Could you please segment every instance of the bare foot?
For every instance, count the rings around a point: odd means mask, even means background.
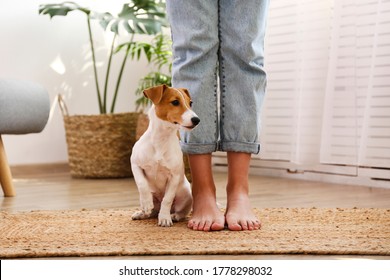
[[[231,231],[248,230],[254,230],[259,229],[261,225],[259,220],[254,214],[249,199],[249,181],[248,183],[249,166],[251,155],[246,153],[228,152],[228,182],[226,190],[227,190],[227,207],[225,216],[228,227]]]
[[[216,203],[216,193],[215,186],[212,174],[211,161],[211,154],[203,154],[201,155],[189,155],[189,158],[193,180],[192,184],[193,206],[193,211],[192,216],[188,223],[188,227],[194,230],[203,231],[215,231],[224,229],[225,221],[224,214],[221,212]]]
[[[202,231],[216,231],[224,229],[224,225],[225,219],[224,214],[220,210],[216,204],[215,198],[211,195],[199,195],[195,198],[194,196],[193,211],[192,216],[188,223],[188,228],[195,230]]]
[[[251,208],[248,196],[242,195],[243,196],[231,198],[233,197],[228,198],[228,203],[225,218],[226,216],[226,222],[229,229],[233,231],[248,230],[257,230],[261,228],[261,223],[253,212],[252,208]]]

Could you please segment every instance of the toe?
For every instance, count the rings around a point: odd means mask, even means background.
[[[195,222],[193,220],[189,220],[187,226],[188,228],[193,229]]]
[[[248,230],[254,230],[255,228],[254,222],[252,221],[248,221]]]
[[[206,221],[203,228],[203,231],[210,231],[212,223],[210,221]]]
[[[240,221],[240,223],[242,230],[248,230],[249,229],[248,222],[248,221]]]
[[[205,227],[206,222],[204,221],[200,221],[198,224],[197,229],[195,230],[202,231],[203,231]]]
[[[225,227],[223,223],[222,223],[215,222],[211,224],[211,230],[214,231],[219,231],[224,229],[224,227]]]
[[[237,223],[231,223],[229,224],[228,222],[228,226],[229,230],[234,231],[241,231],[242,229],[241,225]]]

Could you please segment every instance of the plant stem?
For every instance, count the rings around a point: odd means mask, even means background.
[[[134,33],[133,33],[130,40],[128,45],[126,51],[121,67],[118,77],[114,94],[112,102],[111,107],[110,113],[114,113],[115,106],[118,92],[124,70],[129,53],[131,46],[131,45],[133,42],[134,37]]]
[[[109,78],[110,71],[113,54],[113,51],[116,38],[117,34],[115,34],[112,41],[109,57],[107,68],[106,76],[105,81],[104,93],[103,102],[104,113],[107,113],[107,94]]]
[[[104,113],[103,110],[102,102],[101,97],[99,86],[98,79],[96,64],[95,52],[94,48],[93,39],[91,28],[90,20],[90,16],[88,13],[87,18],[88,27],[89,37],[90,43],[92,56],[94,72],[95,82],[97,95],[98,99],[99,107],[100,114]]]

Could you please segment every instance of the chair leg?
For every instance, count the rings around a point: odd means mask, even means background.
[[[2,187],[4,194],[5,197],[11,197],[16,195],[12,181],[12,176],[10,168],[8,164],[8,163],[2,139],[0,134],[0,183]]]

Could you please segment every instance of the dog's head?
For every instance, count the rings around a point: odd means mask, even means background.
[[[143,91],[144,95],[152,101],[155,107],[155,111],[158,118],[176,125],[180,128],[186,130],[191,130],[197,126],[200,121],[199,117],[195,114],[191,108],[192,102],[188,90],[184,88],[177,88],[169,87],[165,85],[161,85],[150,88]]]

